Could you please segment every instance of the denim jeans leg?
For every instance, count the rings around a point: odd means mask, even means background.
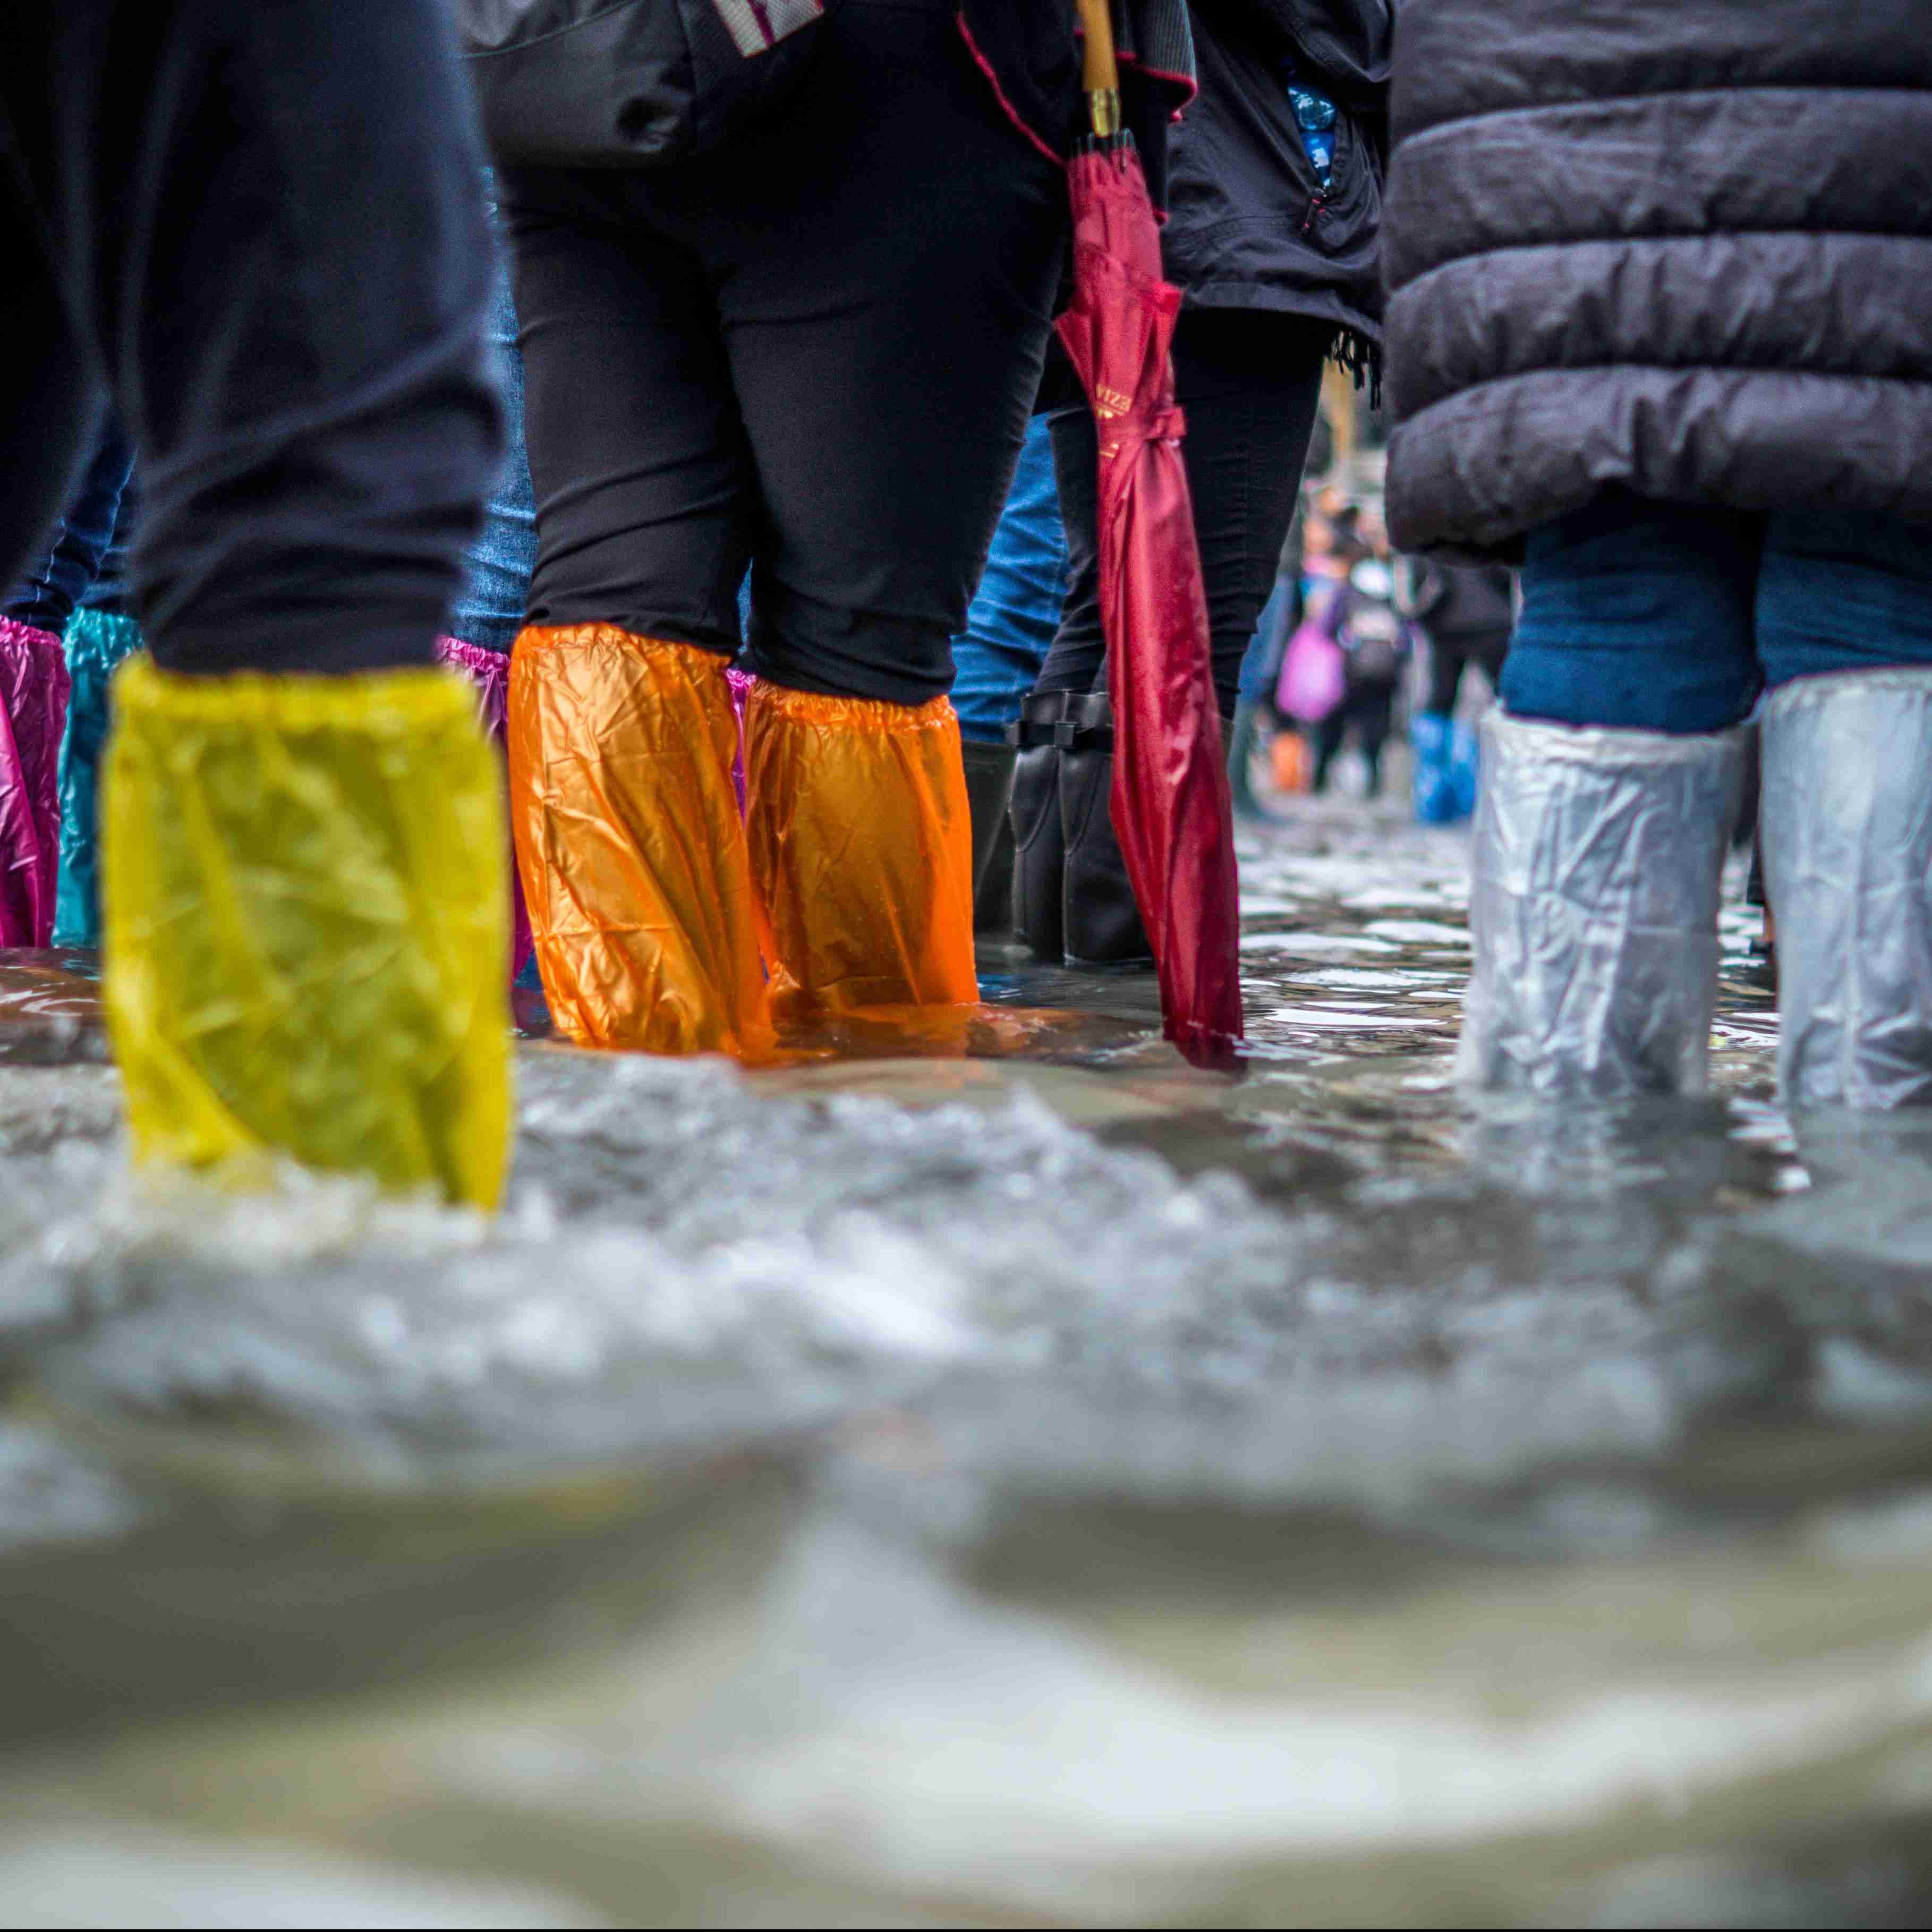
[[[1932,532],[1882,518],[1822,511],[1775,513],[1769,520],[1756,602],[1757,646],[1766,682],[1774,688],[1808,675],[1932,664]]]
[[[97,580],[115,543],[118,512],[133,464],[131,445],[111,412],[104,424],[78,489],[51,535],[47,550],[0,604],[0,615],[58,635]]]
[[[993,538],[982,578],[969,610],[966,630],[952,640],[956,674],[952,698],[963,736],[982,742],[1003,742],[1006,726],[1018,719],[1024,698],[1032,690],[1059,624],[1066,577],[1066,544],[1054,473],[1051,437],[1045,416],[1035,416],[1029,424],[1013,482]]]
[[[1748,714],[1759,688],[1752,621],[1762,538],[1762,519],[1725,510],[1642,501],[1622,492],[1607,492],[1586,509],[1531,533],[1522,573],[1522,612],[1502,672],[1502,699],[1512,716],[1576,726],[1638,729],[1682,734],[1714,732],[1739,723]]]
[[[484,527],[466,559],[464,584],[452,617],[452,633],[463,641],[493,651],[508,654],[522,625],[537,546],[535,502],[524,439],[524,371],[517,341],[518,320],[506,260],[499,260],[490,332],[506,409],[506,446],[504,459],[485,511]],[[507,251],[508,242],[499,231],[499,248]]]

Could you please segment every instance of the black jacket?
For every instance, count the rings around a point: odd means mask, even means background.
[[[1165,265],[1192,306],[1271,309],[1331,321],[1345,332],[1344,356],[1360,366],[1378,338],[1382,298],[1379,264],[1382,163],[1392,21],[1390,0],[1197,0],[1190,8],[1201,92],[1171,138],[1169,218],[1162,238]],[[1306,154],[1282,78],[1285,61],[1337,102],[1336,146],[1330,185],[1324,190]]]
[[[1515,553],[1522,533],[1619,484],[1648,497],[1759,510],[1827,503],[1932,525],[1932,15],[1923,0],[1625,0],[1582,8],[1561,0],[1404,0],[1396,58],[1386,250],[1389,387],[1394,417],[1388,479],[1388,525],[1396,545]]]

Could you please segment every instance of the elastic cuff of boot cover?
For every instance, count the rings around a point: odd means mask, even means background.
[[[55,917],[60,832],[58,762],[68,711],[70,681],[61,639],[50,632],[0,617],[0,946],[44,946],[50,943]]]
[[[104,675],[112,671],[128,657],[144,647],[145,640],[138,621],[125,614],[84,606],[74,614],[62,637],[70,675],[76,680],[86,674]]]
[[[731,775],[740,735],[722,655],[683,643],[642,638],[608,624],[526,628],[512,655],[508,731],[511,794],[520,871],[545,990],[555,1024],[576,1043],[672,1054],[719,1051],[748,1059],[768,1056],[773,1041],[743,826]]]
[[[510,1125],[508,1012],[500,962],[508,944],[500,776],[464,689],[436,668],[328,676],[172,676],[137,655],[119,670],[102,800],[105,1004],[138,1156],[258,1178],[266,1156],[282,1155],[317,1168],[370,1174],[388,1190],[435,1189],[448,1200],[491,1207],[501,1192]]]
[[[1700,769],[1720,755],[1741,754],[1748,728],[1741,725],[1715,733],[1670,734],[1634,728],[1573,726],[1561,723],[1514,717],[1497,704],[1484,713],[1480,732],[1486,750],[1503,758],[1533,759],[1621,770],[1636,765]]]
[[[1805,676],[1779,688],[1762,712],[1762,855],[1765,893],[1776,920],[1780,1017],[1780,1081],[1786,1104],[1884,1109],[1932,1104],[1932,1016],[1924,990],[1932,984],[1932,668],[1900,668]]]
[[[1743,732],[1679,736],[1634,730],[1584,729],[1515,719],[1494,709],[1484,721],[1481,794],[1472,850],[1471,925],[1474,957],[1458,1061],[1462,1077],[1481,1086],[1522,1088],[1553,1097],[1703,1090],[1718,958],[1716,926],[1724,860],[1742,778]]]
[[[944,696],[910,707],[798,692],[758,680],[747,707],[748,825],[775,1004],[795,1018],[878,1006],[964,1004],[976,1002],[970,814],[956,717]]]
[[[1932,698],[1932,664],[1830,672],[1796,678],[1775,688],[1766,698],[1760,722],[1767,723],[1773,718],[1791,718],[1809,708],[1876,696],[1881,700],[1907,702]]]

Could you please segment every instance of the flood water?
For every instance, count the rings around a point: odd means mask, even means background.
[[[1046,969],[989,948],[982,1015],[906,1049],[884,1027],[781,1072],[587,1055],[527,1040],[510,1204],[497,1226],[313,1179],[250,1201],[130,1179],[83,957],[0,959],[0,1922],[26,1924],[1924,1924],[1932,1904],[1932,1126],[1786,1117],[1774,1105],[1772,1001],[1747,974],[1753,914],[1732,913],[1709,1100],[1563,1111],[1460,1096],[1449,1076],[1466,964],[1465,838],[1356,801],[1300,802],[1283,826],[1242,834],[1252,1059],[1239,1080],[1188,1070],[1158,1040],[1150,981]]]

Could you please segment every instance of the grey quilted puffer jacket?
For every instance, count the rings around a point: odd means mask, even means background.
[[[1392,414],[1388,518],[1396,545],[1512,554],[1523,533],[1618,484],[1646,496],[1760,510],[1828,503],[1932,526],[1932,4],[1907,0],[1404,0],[1398,18],[1384,242],[1388,378]]]

